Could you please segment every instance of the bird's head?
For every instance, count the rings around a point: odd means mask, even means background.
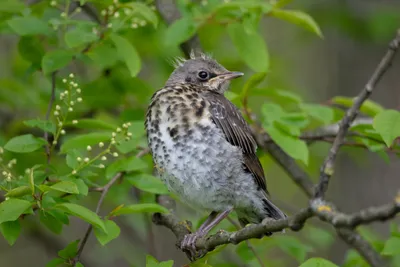
[[[235,72],[229,71],[209,56],[202,54],[200,56],[196,57],[192,51],[190,59],[187,60],[181,59],[176,60],[175,65],[175,69],[167,81],[167,85],[170,85],[178,83],[188,83],[200,85],[210,90],[215,91],[219,93],[224,93],[228,88],[231,80],[240,77],[244,74],[240,72]]]

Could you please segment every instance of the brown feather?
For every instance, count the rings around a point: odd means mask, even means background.
[[[260,162],[256,154],[257,144],[253,137],[249,126],[240,113],[236,106],[235,106],[221,94],[211,91],[204,91],[202,94],[206,101],[210,102],[210,112],[212,115],[212,120],[223,132],[227,141],[233,145],[241,148],[243,153],[244,166],[249,172],[253,174],[256,184],[266,192],[267,192],[265,176]]]

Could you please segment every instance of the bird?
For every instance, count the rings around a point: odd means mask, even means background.
[[[250,127],[241,114],[238,108],[225,97],[224,92],[228,91],[231,80],[244,76],[241,72],[229,71],[209,55],[202,53],[196,54],[192,51],[189,59],[178,58],[175,62],[175,68],[163,87],[154,93],[150,101],[146,115],[145,125],[148,143],[157,174],[171,192],[178,196],[180,200],[197,210],[210,212],[209,216],[196,232],[186,235],[181,244],[181,248],[193,254],[196,250],[196,240],[206,235],[217,225],[233,211],[237,213],[240,224],[243,228],[248,224],[260,223],[265,217],[277,220],[287,218],[286,214],[273,204],[268,193],[263,168],[256,154],[257,144],[252,134]]]

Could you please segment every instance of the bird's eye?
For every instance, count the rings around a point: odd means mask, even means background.
[[[198,73],[198,77],[202,80],[206,80],[209,76],[208,72],[204,71],[201,71]]]

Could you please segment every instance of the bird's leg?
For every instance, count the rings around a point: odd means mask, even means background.
[[[194,255],[196,255],[196,240],[204,236],[225,218],[227,217],[232,210],[232,208],[230,208],[218,214],[217,212],[212,212],[206,220],[195,233],[189,234],[185,236],[181,244],[181,248],[190,252],[192,256],[193,260],[194,259]]]

